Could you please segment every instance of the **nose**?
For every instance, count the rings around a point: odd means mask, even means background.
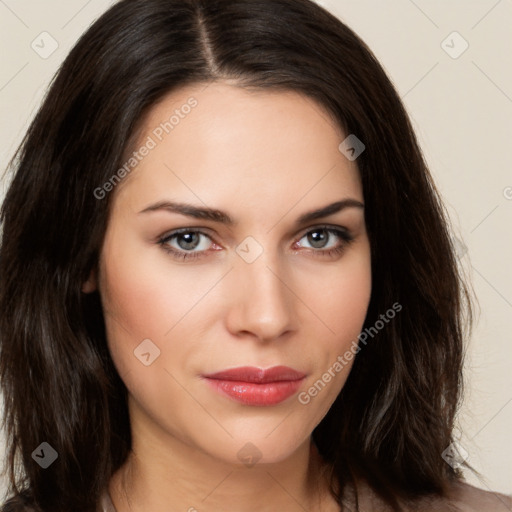
[[[296,327],[297,320],[294,307],[295,299],[292,283],[274,259],[267,258],[264,252],[256,261],[249,263],[240,258],[236,262],[230,278],[230,295],[229,309],[226,319],[228,331],[237,336],[251,336],[260,341],[271,341],[279,338]]]

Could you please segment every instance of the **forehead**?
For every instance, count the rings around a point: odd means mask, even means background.
[[[280,91],[264,89],[250,90],[224,83],[193,84],[170,93],[150,109],[140,124],[137,143],[129,150],[134,151],[147,147],[118,192],[137,207],[166,194],[180,199],[210,203],[227,208],[240,202],[261,209],[271,204],[291,207],[300,197],[307,195],[316,203],[323,197],[322,202],[347,196],[362,198],[362,192],[356,163],[345,158],[338,148],[345,135],[326,110],[311,98],[293,91]]]

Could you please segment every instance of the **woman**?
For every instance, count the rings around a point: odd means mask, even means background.
[[[511,499],[464,485],[459,468],[463,462],[453,450],[452,426],[459,399],[463,340],[471,321],[470,297],[459,275],[445,214],[402,105],[386,74],[362,41],[337,19],[308,0],[125,0],[116,4],[83,35],[62,66],[16,157],[15,174],[2,208],[3,239],[0,255],[1,363],[12,499],[2,509],[49,511],[288,510],[510,510]]]

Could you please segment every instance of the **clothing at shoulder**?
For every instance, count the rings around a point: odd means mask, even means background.
[[[36,512],[35,508],[29,505],[25,493],[21,493],[10,498],[2,504],[0,501],[0,512]],[[97,512],[117,512],[112,502],[107,489],[105,489],[98,504]]]
[[[433,511],[446,512],[512,512],[512,496],[508,496],[498,493],[486,491],[461,482],[453,484],[448,500],[428,500],[416,506],[411,507],[411,512]],[[117,512],[111,500],[109,493],[106,489],[100,501],[98,512]],[[377,510],[373,507],[377,506],[376,497],[371,491],[366,494],[361,503],[363,511],[367,505],[369,510]],[[380,503],[377,508],[382,512],[389,510]],[[364,502],[368,499],[367,503]]]
[[[447,497],[442,498],[438,497],[427,497],[411,502],[401,504],[404,511],[411,512],[512,512],[512,497],[497,493],[483,490],[462,482],[456,482],[452,484]],[[363,491],[360,497],[360,511],[366,511],[392,512],[393,509],[382,502],[381,498],[377,496],[371,488],[364,484],[358,487]]]
[[[457,483],[453,485],[450,500],[452,504],[458,508],[454,509],[463,512],[512,512],[512,496],[507,496],[503,494],[483,490],[465,483]]]
[[[98,507],[97,512],[117,512],[114,506],[110,496],[108,492],[108,489],[105,489],[101,497]]]

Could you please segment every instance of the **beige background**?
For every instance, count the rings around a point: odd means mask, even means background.
[[[319,3],[330,9],[362,37],[381,61],[403,99],[415,126],[427,159],[452,217],[460,243],[460,260],[469,273],[481,307],[480,318],[473,337],[468,343],[466,399],[459,418],[460,443],[468,454],[468,461],[486,477],[480,480],[468,473],[468,480],[478,486],[512,494],[512,488],[512,273],[510,269],[512,258],[512,153],[512,63],[510,58],[512,19],[512,0],[453,0],[449,1],[405,0],[326,0]],[[106,0],[0,0],[1,59],[0,64],[0,158],[2,171],[20,140],[39,104],[49,81],[74,43],[92,21],[114,2]],[[59,47],[44,59],[30,46],[38,44],[40,53],[51,51],[54,38]],[[0,198],[5,188],[5,179],[0,188]],[[0,441],[0,457],[4,447]]]

